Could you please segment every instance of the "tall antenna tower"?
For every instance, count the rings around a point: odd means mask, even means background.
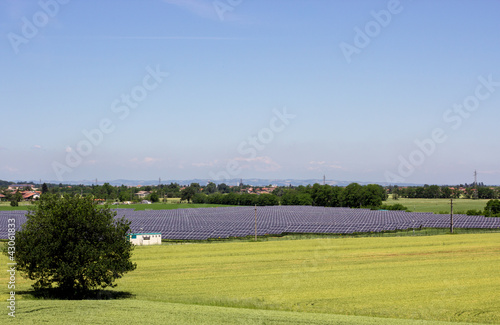
[[[473,199],[478,199],[478,195],[477,182],[477,172],[475,169],[474,174],[474,190]]]
[[[326,185],[326,175],[324,175],[323,178],[323,185]]]

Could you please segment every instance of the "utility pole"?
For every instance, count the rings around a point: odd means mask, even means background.
[[[450,202],[450,233],[453,233],[453,200],[451,197]]]
[[[255,241],[257,241],[257,207],[255,204]]]

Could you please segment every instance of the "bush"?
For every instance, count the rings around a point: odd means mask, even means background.
[[[409,211],[409,209],[401,204],[397,203],[399,204],[389,205],[382,205],[378,208],[380,209],[385,210],[392,210],[405,211]]]
[[[152,203],[156,203],[159,202],[159,195],[155,192],[154,192],[149,195],[149,199]]]
[[[194,195],[192,199],[192,202],[196,204],[202,204],[207,203],[207,195],[206,195],[202,193],[198,193]]]

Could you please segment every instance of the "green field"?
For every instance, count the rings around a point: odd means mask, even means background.
[[[190,208],[205,208],[224,207],[224,205],[212,204],[205,204],[181,203],[173,201],[169,201],[168,203],[143,204],[117,205],[110,205],[111,208],[116,208],[120,209],[127,208],[125,209],[144,210],[165,210],[169,209]],[[9,202],[2,202],[0,205],[0,211],[23,210],[28,210],[28,208],[36,206],[34,204],[28,203],[23,202],[23,204],[17,207],[11,207]]]
[[[178,203],[157,203],[153,204],[142,204],[120,205],[111,205],[111,208],[126,208],[133,209],[137,211],[144,210],[159,210],[193,208],[210,208],[223,207],[226,205],[210,204]]]
[[[443,212],[450,213],[450,199],[417,199],[399,198],[397,201],[390,198],[384,204],[401,204],[407,207],[410,211],[419,212],[429,212],[438,213]],[[460,212],[464,213],[468,210],[483,210],[489,200],[453,199],[453,207],[455,214]]]
[[[0,211],[5,211],[22,210],[26,210],[30,207],[34,207],[35,205],[29,202],[21,202],[20,201],[19,206],[15,207],[10,206],[10,202],[0,202]]]
[[[139,247],[135,249],[133,259],[138,265],[137,269],[118,281],[119,286],[115,290],[129,293],[131,298],[111,300],[61,301],[33,299],[27,292],[30,284],[17,275],[16,281],[17,299],[16,322],[24,324],[127,324],[138,321],[154,324],[445,324],[436,321],[500,324],[500,233],[486,234],[429,236],[425,237],[351,238],[185,244]],[[7,292],[7,274],[3,271],[0,275],[1,290],[0,299],[6,307]],[[3,307],[2,321],[8,318],[7,308]],[[0,262],[6,267],[7,259],[2,255]]]

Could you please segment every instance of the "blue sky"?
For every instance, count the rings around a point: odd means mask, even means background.
[[[226,0],[70,1],[54,0],[26,1],[8,0],[0,2],[0,85],[3,141],[0,145],[0,179],[68,180],[158,179],[225,178],[323,178],[346,181],[446,184],[472,182],[474,169],[478,171],[478,180],[488,184],[500,184],[500,152],[498,148],[498,124],[500,120],[500,31],[500,1],[384,1]]]

